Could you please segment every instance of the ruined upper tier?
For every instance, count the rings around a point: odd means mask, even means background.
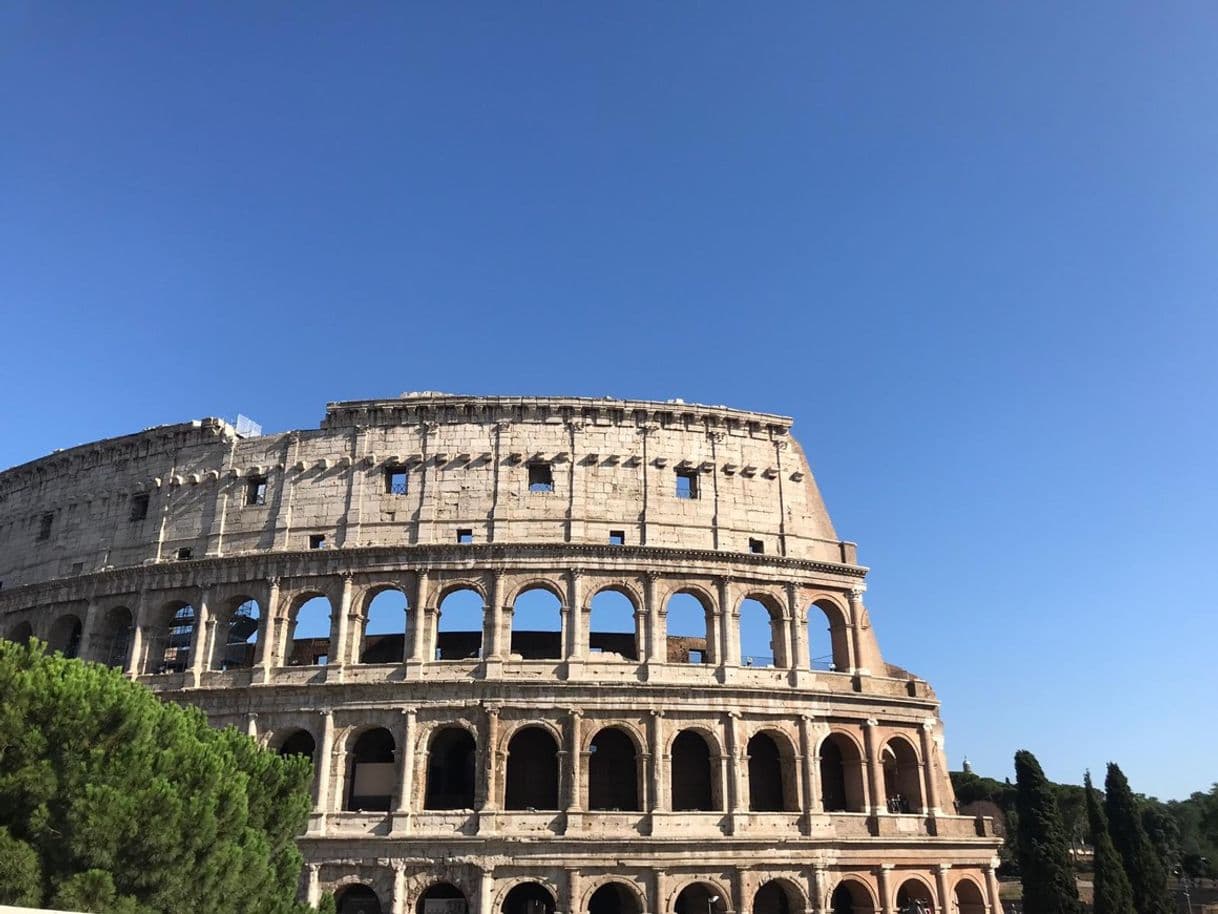
[[[109,568],[252,552],[469,542],[653,546],[769,555],[854,565],[854,547],[838,540],[800,446],[790,435],[789,417],[679,403],[543,397],[476,397],[424,394],[329,404],[321,428],[243,438],[225,421],[212,418],[158,428],[71,448],[0,473],[0,580],[6,588]]]

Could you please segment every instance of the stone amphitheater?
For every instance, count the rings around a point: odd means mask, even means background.
[[[992,821],[955,814],[936,696],[924,680],[884,661],[864,603],[865,568],[835,532],[789,418],[722,407],[614,399],[482,397],[423,394],[329,404],[320,429],[261,435],[214,418],[163,426],[62,451],[0,473],[0,632],[14,641],[36,636],[64,653],[117,666],[168,699],[200,706],[217,726],[234,726],[282,753],[309,753],[315,765],[314,810],[300,845],[307,860],[300,892],[313,903],[331,891],[344,914],[644,914],[852,914],[922,911],[1000,914]],[[752,651],[749,632],[768,635],[768,648]]]

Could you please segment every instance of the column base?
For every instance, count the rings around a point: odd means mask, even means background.
[[[314,836],[321,836],[326,834],[326,813],[312,812],[309,817],[306,834]]]
[[[325,666],[324,682],[333,682],[342,683],[345,678],[345,664],[338,663]]]
[[[482,666],[482,675],[484,679],[501,679],[503,676],[504,664],[503,658],[496,656],[484,658]]]
[[[391,817],[391,836],[400,836],[410,834],[412,830],[413,816],[410,812],[394,812]]]
[[[564,830],[564,834],[581,831],[583,827],[583,810],[567,810],[565,815]]]

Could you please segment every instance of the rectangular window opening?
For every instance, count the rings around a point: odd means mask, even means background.
[[[263,475],[257,475],[249,478],[246,491],[246,505],[254,505],[261,506],[266,504],[267,482],[267,477]]]
[[[392,495],[403,495],[407,494],[408,488],[408,474],[406,468],[392,467],[386,470],[385,478],[386,480],[386,493]]]
[[[529,491],[536,493],[549,493],[554,491],[553,478],[551,465],[547,463],[533,463],[528,465],[528,473]]]
[[[457,543],[462,544],[469,544],[474,542],[473,531],[472,529],[457,529]]]
[[[50,539],[54,517],[54,513],[45,513],[41,516],[39,528],[38,540],[46,540]]]
[[[680,499],[695,499],[699,498],[698,474],[696,470],[687,470],[677,469],[676,474],[676,497]]]
[[[750,538],[748,542],[750,553],[757,554],[764,554],[764,543],[762,539]]]
[[[314,534],[309,536],[308,541],[310,550],[324,549],[326,546],[326,536],[323,534]]]
[[[609,533],[609,544],[611,545],[620,546],[625,545],[625,532],[620,530],[611,530]]]
[[[182,547],[178,549],[176,555],[178,561],[183,561],[192,559],[193,551],[191,547]]]
[[[84,562],[75,562],[72,566],[72,575],[79,575],[83,573],[84,566]]]
[[[704,661],[704,652],[700,650],[692,649],[688,651],[688,662],[692,664],[702,664]]]
[[[130,505],[129,522],[136,522],[144,520],[147,516],[150,500],[149,494],[145,493],[133,495]]]

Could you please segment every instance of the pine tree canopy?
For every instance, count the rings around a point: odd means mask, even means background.
[[[1107,822],[1092,784],[1090,773],[1086,772],[1084,782],[1087,804],[1087,811],[1094,852],[1094,891],[1093,914],[1136,914],[1131,888],[1124,869],[1123,861],[1113,845],[1109,832]]]
[[[199,710],[161,702],[151,691],[100,665],[46,655],[43,645],[0,644],[0,902],[116,914],[262,914],[301,914],[308,909],[295,901],[302,860],[293,840],[307,823],[311,774],[307,758],[283,758],[233,729],[213,729]]]
[[[1166,868],[1153,846],[1143,827],[1141,809],[1123,773],[1115,763],[1108,763],[1105,785],[1105,808],[1112,842],[1122,858],[1133,894],[1134,905],[1139,914],[1174,914],[1175,908],[1168,892]]]
[[[1024,908],[1031,914],[1083,914],[1071,865],[1069,843],[1053,789],[1033,754],[1024,749],[1015,754],[1018,826],[1018,848],[1022,878]]]

